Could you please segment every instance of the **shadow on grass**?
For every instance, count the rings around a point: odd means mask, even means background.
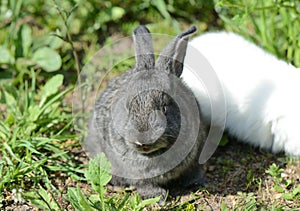
[[[249,145],[240,143],[233,139],[232,138],[227,145],[223,147],[219,147],[206,166],[206,174],[207,178],[206,187],[209,193],[223,196],[230,195],[234,195],[241,191],[244,192],[256,192],[259,187],[259,179],[264,180],[267,175],[266,170],[268,170],[270,165],[274,163],[281,168],[284,168],[286,164],[284,154],[277,154],[275,155],[263,150],[249,146]]]

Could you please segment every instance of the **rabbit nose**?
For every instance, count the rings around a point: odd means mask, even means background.
[[[166,126],[166,117],[163,115],[158,112],[160,111],[154,111],[149,114],[149,116],[141,121],[131,121],[129,122],[127,131],[126,135],[126,139],[130,142],[138,146],[150,145],[155,143],[163,134],[165,130]]]

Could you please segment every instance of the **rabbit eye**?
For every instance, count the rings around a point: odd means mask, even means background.
[[[168,110],[168,106],[167,105],[163,105],[161,109],[164,114],[166,114]]]
[[[170,102],[170,99],[169,98],[165,93],[162,97],[161,110],[165,115],[167,113]]]

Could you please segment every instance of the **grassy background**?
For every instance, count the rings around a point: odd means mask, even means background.
[[[96,0],[45,1],[39,0],[1,0],[0,5],[0,165],[0,210],[22,208],[55,210],[78,209],[86,204],[85,210],[90,208],[101,210],[100,201],[104,201],[102,193],[90,188],[86,180],[93,184],[92,179],[83,172],[87,167],[87,160],[80,145],[80,134],[75,133],[72,123],[73,118],[70,97],[81,68],[101,47],[125,36],[131,35],[133,29],[140,24],[147,24],[152,32],[174,35],[192,24],[197,26],[200,32],[224,29],[237,32],[279,57],[295,65],[300,67],[300,3],[296,0],[215,0],[191,0],[187,1],[161,0],[152,1]],[[218,198],[217,208],[223,210],[233,209],[246,210],[267,209],[272,206],[274,210],[299,207],[300,194],[298,162],[282,156],[263,155],[261,159],[267,159],[257,175],[252,167],[247,169],[244,182],[250,187],[228,194],[234,197],[230,200],[223,195],[227,191],[201,190],[184,201],[177,200],[164,209],[183,210],[195,210],[197,206],[206,204],[198,198],[210,200]],[[107,196],[106,202],[111,208],[123,204],[119,209],[140,210],[147,204],[153,204],[155,201],[143,202],[136,194],[121,193]],[[214,157],[212,166],[217,166],[220,175],[230,174],[239,162],[231,157],[233,152],[229,150],[230,157]],[[254,159],[251,155],[255,149],[248,153],[243,154],[248,164]],[[267,196],[263,195],[265,187],[269,187]],[[270,182],[264,183],[262,178],[269,178]],[[73,203],[80,198],[83,204]],[[88,199],[80,194],[80,190],[84,192]],[[95,193],[101,200],[95,200]],[[208,172],[213,171],[212,167],[208,167]],[[76,190],[70,189],[79,184]],[[278,202],[274,202],[275,195]],[[220,183],[226,181],[220,179]]]

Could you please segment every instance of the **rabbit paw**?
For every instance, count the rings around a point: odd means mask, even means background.
[[[137,191],[143,199],[152,198],[159,196],[160,196],[159,204],[163,206],[167,196],[167,190],[157,185],[149,185],[151,184],[140,187],[137,187]]]

